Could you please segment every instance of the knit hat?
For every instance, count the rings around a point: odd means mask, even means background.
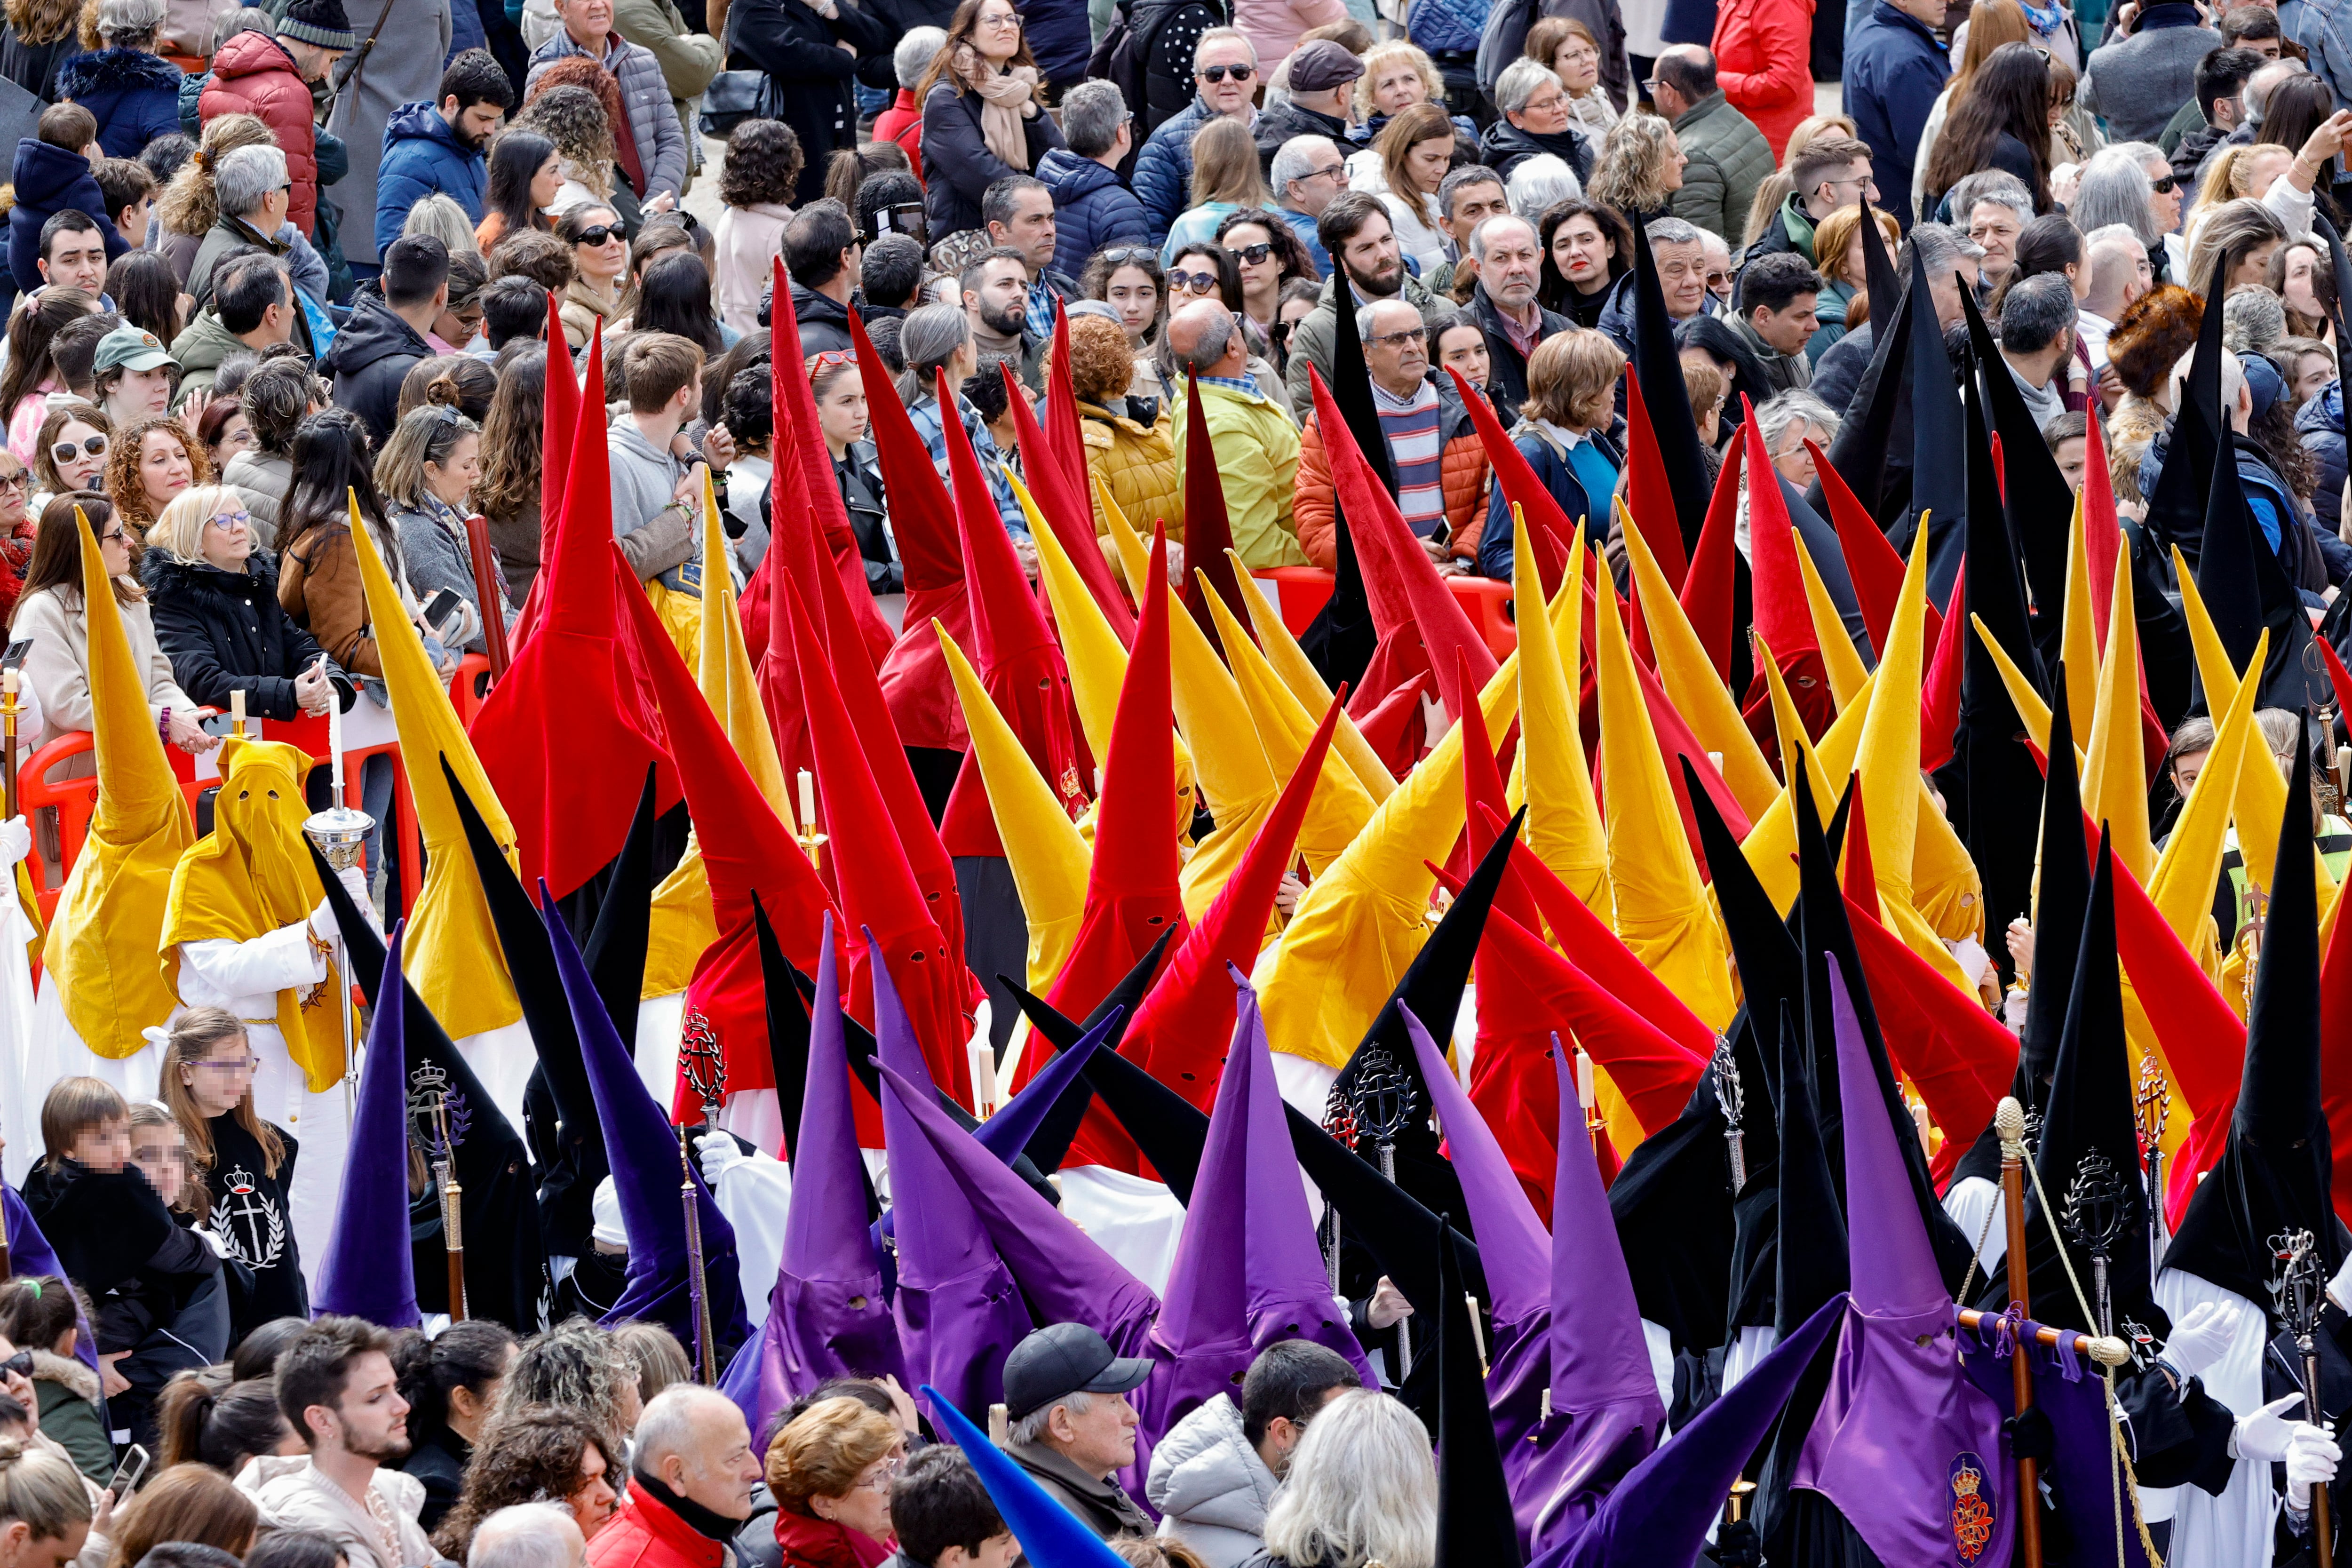
[[[349,21],[341,0],[294,0],[278,28],[278,36],[325,48],[348,51],[356,46],[357,37]]]

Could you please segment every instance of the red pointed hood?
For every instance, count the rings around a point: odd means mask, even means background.
[[[1746,450],[1746,489],[1748,505],[1748,559],[1751,574],[1754,630],[1770,647],[1811,739],[1818,739],[1836,715],[1797,556],[1797,542],[1777,470],[1771,464],[1747,399],[1743,396],[1744,421],[1740,439]],[[1752,679],[1744,710],[1749,726],[1769,755],[1777,755],[1778,736],[1766,677],[1759,668]]]
[[[1534,894],[1555,946],[1576,955],[1580,966],[1618,1000],[1693,1055],[1712,1056],[1715,1035],[1580,899],[1522,842],[1513,849],[1512,863]]]
[[[1057,300],[1045,405],[1044,428],[1048,449],[1075,494],[1089,501],[1084,510],[1091,517],[1089,474],[1071,369],[1068,312],[1063,301]]]
[[[2093,602],[2095,645],[2104,658],[2106,632],[2113,598],[2116,561],[2121,546],[2120,522],[2111,485],[2087,484],[2081,490],[2088,580]],[[2085,474],[2095,476],[2108,473],[2104,438],[2097,429],[2086,427]]]
[[[2248,1031],[2126,867],[2113,865],[2116,943],[2123,966],[2158,1043],[2177,1092],[2193,1118],[2192,1132],[2167,1172],[2167,1209],[2176,1224],[2198,1179],[2218,1159],[2225,1144],[2242,1081]]]
[[[1077,937],[1045,1000],[1066,1017],[1086,1017],[1164,932],[1187,929],[1178,880],[1181,867],[1178,847],[1167,595],[1148,594],[1121,689],[1097,803],[1092,860]],[[1166,581],[1165,530],[1156,530],[1151,556],[1151,582]]]
[[[568,351],[560,361],[551,355],[545,384],[541,471],[542,475],[541,561],[553,560],[557,529],[563,507],[566,474],[578,420],[580,395],[578,385],[570,379]],[[545,613],[545,573],[535,574],[509,639],[510,648],[518,649],[540,626]],[[558,296],[549,292],[546,342],[563,343]],[[565,374],[553,374],[559,365]]]
[[[1921,769],[1932,773],[1951,760],[1955,750],[1969,628],[1965,600],[1965,571],[1957,575],[1949,605],[1945,612],[1931,661],[1923,680],[1921,708]]]
[[[679,779],[656,739],[616,643],[611,478],[603,421],[576,419],[563,492],[572,500],[560,514],[554,544],[542,567],[547,608],[542,627],[518,652],[504,679],[496,683],[469,732],[478,754],[515,829],[517,848],[527,884],[543,877],[559,899],[582,888],[620,852],[647,766],[656,767],[656,806],[665,811],[679,800]],[[587,374],[601,386],[602,333],[590,343]],[[554,363],[550,384],[567,379],[565,366]]]
[[[1687,619],[1706,650],[1719,678],[1728,682],[1734,642],[1734,580],[1738,559],[1736,533],[1738,505],[1743,481],[1745,440],[1732,442],[1727,454],[1679,598]]]
[[[780,256],[772,259],[772,374],[775,408],[773,446],[778,454],[778,476],[782,472],[782,454],[789,433],[810,505],[809,515],[821,539],[821,548],[845,584],[860,590],[848,600],[871,663],[877,668],[897,637],[874,604],[866,581],[863,558],[847,517],[823,436],[783,263]]]
[[[1063,458],[1038,422],[1010,361],[1000,362],[1021,452],[1038,456],[1024,466],[1024,478],[1038,510],[1122,645],[1131,645],[1135,635],[1136,616],[1113,577],[1094,529],[1091,495],[1085,478],[1082,444],[1080,472],[1074,482]],[[1056,383],[1066,384],[1066,334],[1057,313]]]
[[[1041,774],[1074,819],[1085,806],[1088,779],[1064,659],[1015,553],[961,420],[953,416],[957,397],[941,372],[936,387],[947,416],[942,419],[970,600],[971,641],[966,649],[989,696],[997,703]],[[942,823],[942,838],[952,855],[1000,857],[1003,850],[974,752],[967,752]]]
[[[2336,911],[2322,957],[2319,989],[2322,1102],[2329,1124],[2331,1142],[2352,1150],[2352,922]],[[2352,1157],[2339,1163],[2346,1168],[2342,1174],[2332,1174],[2333,1197],[2339,1215],[2352,1211]]]
[[[1844,896],[1854,902],[1874,922],[1878,918],[1879,900],[1866,822],[1864,795],[1857,773],[1849,794],[1849,824],[1845,837],[1842,865],[1842,885]]]
[[[1575,524],[1508,436],[1487,396],[1456,370],[1447,367],[1460,398],[1471,416],[1496,480],[1507,503],[1522,508],[1531,542],[1556,535],[1553,551],[1540,558],[1539,569],[1546,595],[1555,595],[1564,575],[1565,557],[1555,542],[1574,537]],[[1675,542],[1679,567],[1680,538]]]
[[[1509,813],[1503,776],[1486,726],[1482,704],[1472,700],[1462,714],[1466,859],[1469,866],[1477,865],[1509,823]],[[1531,926],[1539,925],[1539,915],[1531,892],[1507,862],[1493,908]],[[1465,670],[1462,683],[1467,687],[1470,679]]]
[[[873,441],[889,504],[892,535],[902,564],[907,596],[901,634],[877,674],[883,699],[902,742],[908,746],[961,752],[970,746],[961,711],[932,622],[940,622],[961,647],[973,647],[970,606],[953,500],[910,421],[894,382],[877,372],[866,384]],[[881,364],[856,311],[849,314],[851,335],[864,366]]]
[[[1900,597],[1906,563],[1887,542],[1877,523],[1816,443],[1805,442],[1811,454],[1863,618],[1874,648],[1883,653]],[[1932,647],[1939,635],[1941,617],[1931,603],[1927,607],[1926,641]]]
[[[1494,653],[1469,621],[1388,493],[1372,474],[1328,390],[1316,378],[1317,416],[1352,538],[1361,550],[1367,538],[1377,538],[1385,571],[1401,587],[1409,620],[1402,624],[1409,638],[1417,632],[1449,716],[1460,717],[1498,668]],[[1376,569],[1368,552],[1363,565],[1369,590]],[[1464,686],[1461,674],[1465,664],[1473,684]],[[1388,629],[1381,628],[1383,645],[1391,638]]]
[[[1688,569],[1673,489],[1642,392],[1639,374],[1633,374],[1630,364],[1623,379],[1627,395],[1627,509],[1669,584],[1679,594],[1687,578]],[[1592,537],[1606,537],[1609,521],[1594,518],[1587,525]]]
[[[951,952],[908,862],[856,730],[793,584],[781,583],[779,599],[785,606],[816,764],[820,806],[847,930],[862,933],[850,949],[849,1005],[854,1013],[872,1016],[875,962],[884,962],[923,1051],[933,1079],[970,1103],[963,1045],[970,1036],[962,1008],[970,990],[960,949]]]
[[[1166,963],[1160,978],[1141,1002],[1120,1050],[1204,1111],[1214,1100],[1237,1000],[1227,965],[1246,973],[1255,969],[1284,874],[1294,863],[1296,845],[1345,700],[1344,688],[1329,706],[1293,773],[1233,873]]]

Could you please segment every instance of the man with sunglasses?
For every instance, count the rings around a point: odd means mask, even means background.
[[[1131,184],[1148,216],[1150,237],[1156,243],[1164,240],[1176,216],[1189,205],[1192,138],[1211,118],[1221,115],[1254,127],[1258,117],[1253,102],[1257,75],[1256,51],[1248,36],[1236,27],[1218,26],[1201,32],[1193,56],[1192,82],[1195,96],[1192,103],[1152,131],[1137,158]]]

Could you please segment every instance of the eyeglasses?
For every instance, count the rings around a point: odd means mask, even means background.
[[[1263,264],[1272,253],[1273,247],[1270,242],[1262,242],[1239,247],[1226,247],[1227,253],[1244,263],[1253,265]]]
[[[1179,271],[1171,271],[1166,275],[1171,292],[1210,294],[1219,289],[1219,279],[1213,272],[1191,273]]]
[[[231,1077],[247,1075],[257,1072],[259,1063],[257,1056],[248,1055],[241,1058],[206,1060],[187,1064],[198,1070],[214,1072]]]
[[[1195,74],[1202,79],[1213,84],[1223,82],[1229,73],[1237,83],[1250,80],[1255,73],[1255,66],[1236,64],[1230,66],[1210,66],[1198,68]]]
[[[1568,100],[1564,91],[1557,91],[1546,96],[1529,99],[1523,106],[1521,113],[1526,114],[1549,111],[1565,106]]]
[[[2179,181],[2176,175],[2168,174],[2161,177],[2151,180],[2151,193],[2157,195],[2167,195],[2175,193],[2179,187]]]
[[[93,458],[102,457],[108,449],[109,438],[104,433],[87,437],[80,443],[64,442],[54,445],[50,452],[54,461],[60,464],[71,462],[79,452]]]
[[[579,246],[598,247],[611,241],[623,239],[625,236],[622,226],[617,225],[596,225],[583,230],[574,243]]]
[[[122,544],[127,546],[129,542],[129,534],[124,529],[118,525],[99,537],[100,544]]]
[[[887,1492],[903,1465],[903,1459],[895,1457],[886,1458],[878,1462],[877,1473],[870,1478],[862,1478],[855,1483],[856,1488],[884,1493]]]
[[[208,521],[211,525],[226,529],[234,527],[248,527],[252,521],[250,513],[243,510],[217,513]]]
[[[1423,325],[1373,337],[1371,342],[1389,348],[1401,348],[1410,343],[1427,341],[1427,327]]]
[[[1023,17],[1016,12],[1010,12],[998,16],[983,16],[978,19],[977,26],[1000,30],[1008,29],[1017,31],[1023,27]]]
[[[11,473],[0,473],[0,489],[24,489],[27,483],[29,476],[26,470],[20,468]]]
[[[1314,170],[1305,178],[1327,177],[1336,179],[1345,178],[1347,172],[1344,162],[1326,167]]]

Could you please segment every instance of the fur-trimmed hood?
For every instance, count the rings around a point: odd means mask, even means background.
[[[75,99],[99,93],[129,91],[144,89],[170,91],[175,100],[184,73],[163,58],[141,49],[112,47],[74,55],[61,67],[58,86],[61,96]]]
[[[33,1363],[32,1382],[59,1384],[70,1394],[93,1404],[100,1398],[100,1385],[97,1373],[79,1360],[59,1356],[50,1352],[37,1349],[31,1352]]]
[[[2107,353],[2126,388],[2144,397],[2152,396],[2179,359],[2194,350],[2202,319],[2202,300],[2192,290],[2175,284],[2155,287],[2124,310],[2116,320],[2107,340]]]

